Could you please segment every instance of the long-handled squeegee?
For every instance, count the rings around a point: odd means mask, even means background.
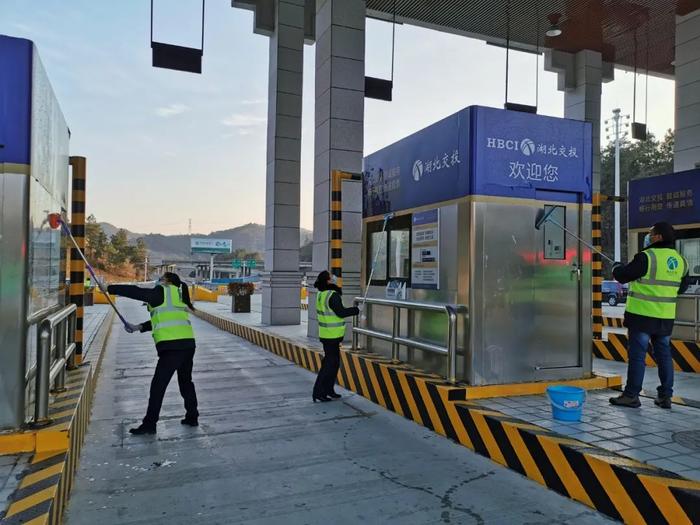
[[[60,226],[63,232],[69,237],[77,251],[83,260],[88,270],[98,287],[104,294],[108,302],[124,325],[127,328],[129,324],[117,308],[108,293],[103,287],[96,275],[94,270],[86,258],[60,214],[56,213],[52,213],[48,215],[49,224],[54,230]]]
[[[384,219],[381,234],[381,241],[374,255],[372,264],[368,280],[366,286],[362,304],[364,305],[366,301],[369,289],[370,284],[375,270],[379,255],[383,247],[384,243],[384,233],[385,233],[388,221],[394,217],[394,213],[391,212],[384,215]]]
[[[566,228],[553,218],[551,216],[555,210],[555,207],[551,207],[551,209],[547,212],[543,209],[538,210],[535,223],[535,227],[538,231],[547,221],[555,225],[604,258],[612,263],[616,262],[610,257]]]

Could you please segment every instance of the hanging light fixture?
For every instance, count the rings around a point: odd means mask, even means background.
[[[544,33],[548,37],[557,37],[561,35],[562,31],[559,25],[559,21],[562,15],[559,13],[553,13],[547,16],[550,23],[550,28]]]

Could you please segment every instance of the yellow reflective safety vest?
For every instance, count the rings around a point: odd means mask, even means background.
[[[189,317],[187,305],[182,301],[180,289],[173,285],[158,285],[163,288],[164,296],[164,301],[160,306],[154,307],[148,306],[152,325],[152,335],[156,344],[163,341],[167,341],[187,339],[194,339],[194,334]]]
[[[336,292],[332,290],[318,292],[316,299],[316,306],[319,330],[319,338],[324,339],[336,339],[345,337],[345,321],[334,313],[330,306],[330,298]]]
[[[631,283],[625,311],[644,316],[662,319],[675,319],[676,313],[676,301],[680,284],[688,269],[687,261],[676,250],[668,248],[652,248],[644,251],[648,261],[648,268],[646,274],[641,278]]]

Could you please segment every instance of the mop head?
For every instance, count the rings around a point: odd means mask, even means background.
[[[62,223],[62,219],[60,213],[50,213],[48,216],[48,222],[51,228],[54,229],[58,229]]]

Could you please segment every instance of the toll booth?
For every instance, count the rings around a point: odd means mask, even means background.
[[[69,130],[36,49],[30,40],[0,36],[0,429],[19,427],[27,420],[37,368],[37,323],[65,303],[65,277],[66,247],[59,230],[52,230],[48,223],[48,213],[61,212],[65,218],[68,202],[69,168]]]
[[[552,218],[590,243],[592,198],[591,129],[590,123],[476,106],[465,109],[364,158],[363,197],[363,283],[367,282],[376,258],[368,297],[427,303],[465,305],[467,312],[457,323],[456,379],[474,385],[581,378],[591,376],[591,253],[585,246],[550,222],[535,229],[537,210],[554,208]],[[443,313],[407,309],[398,321],[405,338],[444,344],[448,327]],[[401,347],[399,358],[431,372],[443,372],[444,355]],[[366,318],[368,330],[391,331],[392,310],[368,304]],[[391,350],[385,341],[367,338],[365,345],[387,355]]]
[[[677,316],[673,334],[674,338],[689,341],[700,341],[700,306],[697,301],[700,297],[700,169],[686,171],[634,180],[628,183],[628,261],[642,249],[644,237],[654,223],[667,222],[673,225],[676,232],[676,248],[685,258],[688,263],[691,285],[685,294],[679,296],[677,304]]]

